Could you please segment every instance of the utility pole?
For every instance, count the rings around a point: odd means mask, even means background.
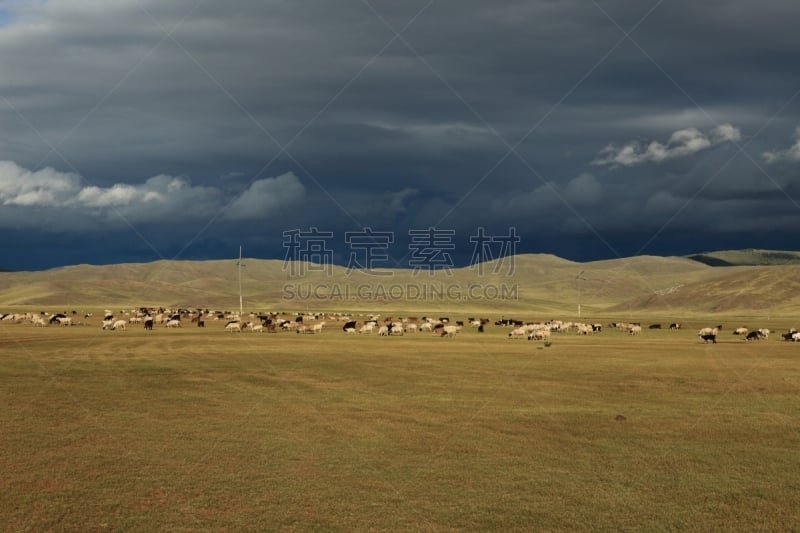
[[[237,263],[238,269],[239,294],[240,314],[239,316],[241,321],[243,315],[243,310],[242,287],[241,270],[242,266],[242,247],[240,244],[239,251],[239,259]]]
[[[587,280],[583,276],[585,269],[577,275],[575,279],[579,281],[577,282],[578,288],[578,302],[577,304],[578,318],[580,321],[581,315],[581,285],[580,280]]]

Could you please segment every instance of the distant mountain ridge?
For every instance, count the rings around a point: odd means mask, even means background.
[[[709,252],[689,255],[688,258],[713,267],[744,266],[761,266],[795,264],[800,264],[800,252],[790,251],[767,250],[753,249],[747,249],[743,250],[736,250]]]

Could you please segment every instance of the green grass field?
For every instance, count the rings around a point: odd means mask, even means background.
[[[713,323],[698,320],[681,331],[644,331],[640,338],[609,330],[589,338],[568,333],[555,335],[551,344],[506,338],[507,328],[490,327],[484,335],[468,329],[452,340],[421,333],[391,338],[344,334],[334,324],[320,335],[224,333],[220,322],[203,329],[101,331],[99,325],[37,328],[21,324],[0,324],[0,531],[564,531],[587,530],[776,531],[800,528],[800,396],[800,344],[779,339],[748,343],[723,330],[716,346],[697,341],[696,329]],[[784,332],[787,321],[764,324]]]

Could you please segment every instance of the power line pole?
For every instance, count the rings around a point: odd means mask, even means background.
[[[240,244],[239,251],[239,259],[237,263],[238,269],[239,294],[240,314],[240,320],[243,316],[243,307],[242,290],[242,286],[241,269],[243,265],[242,262],[242,247]]]
[[[577,275],[575,279],[579,281],[577,282],[578,286],[578,302],[577,304],[578,318],[580,321],[581,315],[581,285],[580,281],[582,280],[586,280],[587,279],[583,277],[585,270],[583,270]]]

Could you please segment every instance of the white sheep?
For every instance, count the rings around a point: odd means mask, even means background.
[[[445,325],[442,329],[441,337],[445,337],[445,336],[450,338],[455,336],[459,332],[461,331],[461,327],[452,325]]]
[[[528,332],[527,333],[527,328],[523,326],[516,328],[509,332],[508,337],[509,338],[521,338],[526,336]]]

